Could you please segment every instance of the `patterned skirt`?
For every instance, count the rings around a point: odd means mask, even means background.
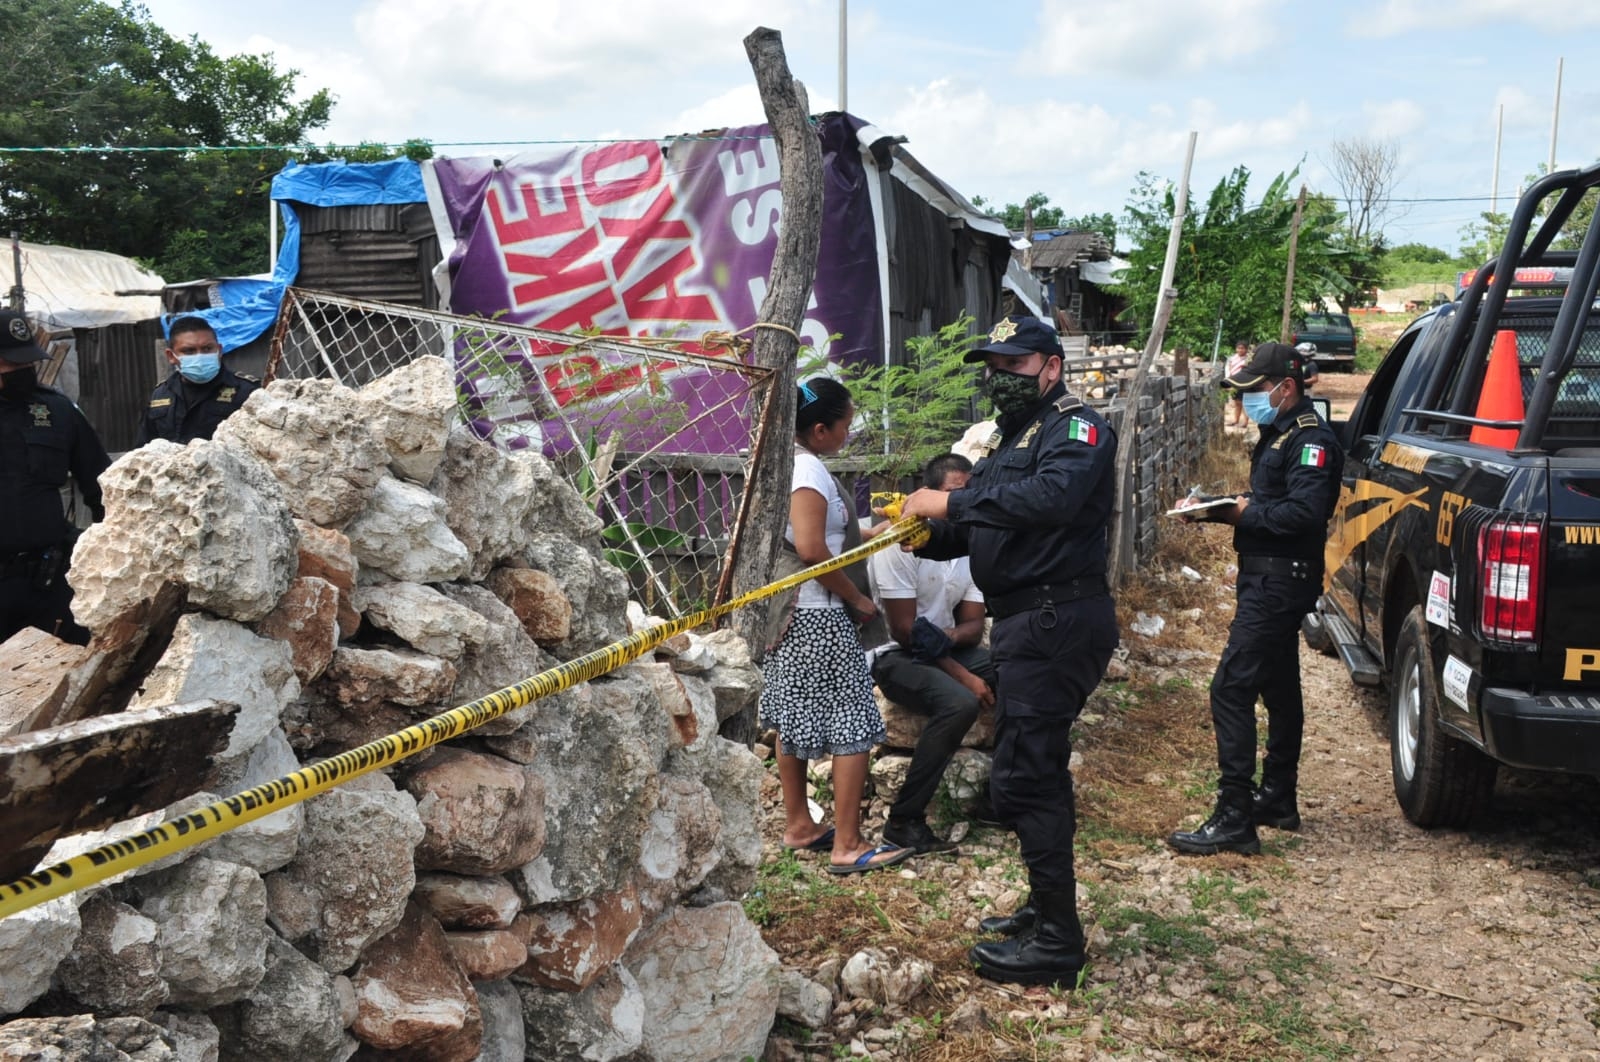
[[[873,693],[871,675],[852,620],[844,608],[796,608],[787,632],[763,662],[764,683],[758,704],[763,724],[779,731],[781,752],[803,759],[866,752],[886,738],[886,730]]]

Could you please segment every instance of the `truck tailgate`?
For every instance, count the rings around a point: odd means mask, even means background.
[[[1588,451],[1595,456],[1583,459],[1557,456],[1551,460],[1549,491],[1551,515],[1545,563],[1543,619],[1538,668],[1541,686],[1553,691],[1600,690],[1600,563],[1600,451]]]

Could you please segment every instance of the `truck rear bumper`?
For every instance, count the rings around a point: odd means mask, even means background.
[[[1488,688],[1482,691],[1480,703],[1487,750],[1498,760],[1516,767],[1600,775],[1600,691],[1571,695],[1536,696],[1514,689]]]

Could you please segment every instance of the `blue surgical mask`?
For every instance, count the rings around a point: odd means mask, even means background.
[[[196,383],[205,383],[215,379],[220,369],[220,355],[216,353],[200,353],[191,355],[183,355],[179,357],[178,372],[185,380]]]

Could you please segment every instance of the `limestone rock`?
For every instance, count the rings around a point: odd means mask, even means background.
[[[439,356],[422,356],[359,389],[358,400],[375,435],[383,442],[389,455],[389,468],[397,476],[426,486],[442,462],[451,425],[456,419],[456,393],[451,364]]]
[[[721,827],[716,838],[716,861],[693,898],[696,905],[742,899],[754,885],[762,854],[762,834],[759,810],[761,787],[766,773],[761,761],[744,745],[713,735],[703,748],[676,752],[668,759],[669,772],[698,780],[706,787],[719,812]]]
[[[315,680],[330,663],[339,641],[340,592],[333,584],[319,578],[303,577],[294,579],[274,610],[256,624],[256,632],[265,637],[282,641],[290,646],[293,669],[303,687]]]
[[[715,697],[710,682],[704,677],[679,673],[668,663],[638,663],[633,665],[651,684],[670,721],[669,749],[702,748],[717,735],[718,715]]]
[[[569,657],[592,651],[622,638],[627,632],[625,609],[629,590],[627,579],[619,570],[584,549],[573,549],[573,538],[537,530],[537,525],[531,524],[527,553],[530,563],[553,577],[572,604],[573,618],[569,637],[559,648],[559,654]]]
[[[716,864],[718,857],[717,838],[721,828],[721,814],[706,786],[697,780],[663,773],[658,780],[658,802],[648,819],[648,826],[641,840],[638,875],[641,901],[648,918],[670,907],[700,884]]]
[[[934,969],[930,962],[915,956],[903,957],[894,949],[867,948],[847,960],[840,974],[840,982],[845,994],[851,998],[871,1000],[880,1004],[906,1004],[931,983]]]
[[[575,993],[544,988],[518,980],[513,980],[522,1002],[527,1057],[553,1062],[617,1062],[635,1057],[644,1040],[645,1005],[638,984],[626,968],[615,964],[585,990]]]
[[[296,748],[332,754],[375,740],[448,708],[457,672],[453,665],[436,657],[406,649],[367,649],[341,645],[324,676],[284,713],[284,726]],[[418,763],[431,753],[423,752],[410,762]]]
[[[376,570],[397,581],[425,583],[446,582],[467,576],[471,561],[466,547],[447,527],[445,502],[421,487],[385,476],[372,491],[368,503],[345,529],[364,576]]]
[[[393,1054],[389,1057],[437,1062],[468,1062],[478,1056],[483,1026],[475,992],[457,964],[438,923],[413,903],[395,928],[365,950],[354,980],[359,1012],[351,1031],[366,1044]]]
[[[187,587],[187,606],[239,621],[256,621],[272,610],[294,575],[297,554],[295,528],[281,492],[266,466],[213,442],[199,441],[185,448],[159,440],[127,454],[100,476],[107,517],[86,530],[74,549],[71,582],[76,592],[71,606],[79,623],[99,631],[124,611],[152,597],[166,583]]]
[[[545,793],[543,780],[531,771],[495,756],[442,746],[432,759],[408,779],[405,787],[417,800],[417,812],[426,830],[414,856],[418,869],[445,870],[462,874],[499,874],[533,860],[545,846]]]
[[[159,1011],[148,1020],[162,1028],[172,1046],[172,1062],[220,1062],[220,1034],[211,1019],[205,1015],[179,1011]]]
[[[169,987],[171,1002],[203,1009],[240,1000],[254,989],[264,975],[268,937],[266,894],[260,875],[248,868],[201,856],[145,878],[142,913],[158,924],[162,974]]]
[[[536,451],[519,451],[516,457],[528,466],[535,484],[526,526],[528,531],[540,531],[559,536],[580,544],[594,542],[604,525],[593,506],[586,502],[562,471]],[[625,606],[620,603],[617,607],[619,620]]]
[[[542,653],[523,628],[514,612],[490,592],[480,586],[446,585],[442,590],[453,603],[477,613],[486,623],[485,633],[479,642],[469,643],[457,661],[458,679],[451,696],[454,704],[464,704],[520,682],[556,663]],[[505,735],[517,731],[538,710],[530,703],[482,723],[472,731],[477,736]]]
[[[348,970],[366,946],[398,925],[414,882],[413,851],[425,833],[411,794],[396,790],[385,774],[361,776],[321,795],[307,804],[300,855],[285,867],[265,879],[273,925],[330,973]],[[328,852],[338,852],[338,859],[327,858]]]
[[[902,788],[907,776],[911,760],[910,755],[898,755],[893,754],[881,756],[872,762],[869,771],[875,792],[892,801]]]
[[[736,1062],[761,1055],[775,1016],[779,993],[779,960],[737,903],[728,902],[702,908],[678,908],[639,935],[623,960],[636,979],[645,1004],[649,1057],[657,1062]]]
[[[483,1023],[483,1035],[480,1053],[475,1062],[523,1062],[527,1055],[521,999],[514,985],[505,981],[475,984]]]
[[[639,930],[644,912],[635,886],[631,885],[621,890],[568,903],[542,907],[523,915],[527,928],[527,964],[518,972],[518,976],[547,988],[569,992],[586,990],[619,960]]]
[[[9,1062],[148,1062],[175,1062],[175,1055],[161,1027],[141,1018],[129,1016],[97,1019],[90,1013],[69,1016],[20,1019],[0,1026],[0,1058]]]
[[[265,977],[248,995],[234,1006],[215,1011],[224,1057],[268,1062],[317,1062],[342,1058],[345,1038],[338,996],[330,975],[275,935],[269,939]]]
[[[886,746],[897,749],[914,750],[929,717],[885,698],[879,689],[874,691],[887,731]],[[980,709],[978,718],[962,738],[961,745],[967,748],[992,748],[996,721],[994,707]]]
[[[246,451],[268,465],[282,487],[282,494],[294,515],[324,527],[341,528],[362,510],[388,465],[388,454],[366,421],[366,415],[352,391],[335,382],[312,379],[287,379],[273,382],[222,423],[215,435],[216,442]]]
[[[412,897],[440,922],[446,930],[501,929],[510,927],[520,910],[520,900],[515,890],[503,877],[475,877],[439,872],[418,873]]]
[[[79,912],[73,896],[65,896],[32,907],[0,920],[0,1014],[13,1014],[28,1006],[49,988],[52,973],[72,949],[81,927]]]
[[[240,826],[216,838],[207,849],[208,856],[250,867],[263,875],[286,865],[296,855],[305,815],[305,803],[288,805],[273,813]],[[231,772],[225,777],[221,795],[229,796],[280,778],[297,770],[300,765],[287,739],[280,728],[273,728],[254,749],[239,773]]]
[[[161,975],[161,951],[158,941],[159,925],[133,908],[102,893],[89,898],[78,912],[83,926],[71,953],[55,972],[56,986],[90,1010],[147,1016],[168,999],[168,988]]]
[[[249,754],[279,723],[283,710],[300,693],[288,644],[260,637],[240,624],[190,612],[180,618],[165,654],[145,681],[140,695],[133,701],[133,708],[213,699],[239,704],[240,708],[223,760],[234,760]]]
[[[527,959],[527,947],[520,936],[507,930],[479,930],[446,933],[446,939],[452,953],[466,976],[473,982],[501,980],[523,966]]]
[[[690,675],[704,675],[710,672],[717,662],[715,651],[691,634],[688,638],[688,645],[675,654],[671,665],[675,671]]]
[[[724,628],[697,637],[705,644],[711,647],[716,656],[717,666],[731,668],[750,668],[755,666],[748,643],[732,629]]]
[[[833,1006],[833,999],[830,989],[813,981],[798,971],[786,968],[780,971],[777,1014],[806,1028],[816,1030],[824,1029],[830,1021]]]
[[[944,790],[964,810],[969,811],[988,793],[991,758],[988,754],[973,749],[963,748],[957,750],[943,775],[941,785]]]
[[[573,611],[571,603],[553,576],[537,569],[501,567],[490,572],[485,585],[516,614],[528,636],[537,644],[547,647],[562,643],[570,636]]]
[[[475,582],[484,579],[495,566],[508,561],[520,563],[525,547],[525,528],[542,480],[535,463],[544,463],[543,457],[524,451],[506,453],[477,438],[469,429],[457,426],[449,433],[445,458],[431,484],[431,491],[445,501],[448,526],[471,554],[470,576]]]
[[[352,552],[348,536],[338,530],[320,527],[308,521],[296,519],[295,524],[300,533],[297,578],[319,578],[334,585],[339,590],[339,633],[341,638],[353,637],[359,626],[361,616],[351,600],[359,578],[359,563]]]
[[[707,674],[715,699],[716,714],[719,724],[754,705],[759,697],[763,682],[760,667],[753,663],[748,644],[732,630],[719,630],[701,638],[701,642],[716,654],[716,666]]]
[[[357,606],[370,623],[394,634],[420,651],[453,661],[459,658],[469,645],[482,645],[489,636],[489,622],[477,612],[453,601],[440,591],[416,582],[395,582],[360,587],[355,596]]]

